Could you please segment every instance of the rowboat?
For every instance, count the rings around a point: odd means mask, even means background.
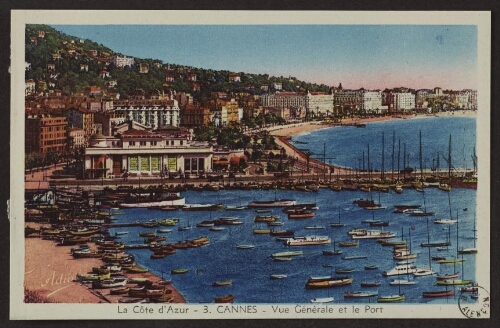
[[[77,274],[77,280],[82,282],[89,281],[98,281],[105,280],[110,278],[110,272],[108,272],[104,274]]]
[[[287,277],[287,275],[285,274],[271,274],[270,277],[270,279],[283,279]]]
[[[378,292],[376,291],[353,291],[349,292],[344,292],[344,298],[357,298],[372,297],[378,295]]]
[[[311,299],[311,303],[329,303],[334,301],[334,297],[324,297],[322,298],[315,298]]]
[[[403,294],[397,294],[393,295],[389,295],[381,296],[377,298],[377,302],[381,303],[400,302],[405,300],[405,295]]]
[[[339,268],[335,270],[335,273],[342,274],[351,273],[355,271],[355,269],[353,268]]]
[[[433,223],[438,224],[453,224],[457,223],[457,220],[451,219],[438,219],[433,221],[435,222]]]
[[[378,268],[378,266],[376,265],[367,265],[369,266],[364,266],[364,269],[367,270],[374,270]]]
[[[146,268],[141,267],[139,266],[135,265],[130,267],[125,268],[126,271],[130,273],[144,273],[150,271]]]
[[[118,295],[127,294],[129,291],[130,287],[119,287],[121,288],[112,289],[110,290],[110,294],[113,295]]]
[[[208,230],[217,232],[225,230],[225,228],[223,227],[213,227]]]
[[[381,285],[382,284],[378,281],[374,281],[370,282],[361,282],[360,286],[363,287],[377,287]]]
[[[226,295],[214,298],[214,302],[217,303],[233,303],[235,298],[234,295],[230,294],[228,295]]]
[[[272,259],[275,261],[283,262],[290,261],[294,258],[292,257],[276,257]]]
[[[452,290],[447,290],[443,291],[431,291],[423,292],[421,297],[428,298],[447,297],[454,296],[454,291]]]
[[[212,283],[212,286],[217,287],[228,286],[232,285],[232,280],[226,280],[222,281],[216,281]]]
[[[339,242],[338,245],[340,247],[356,247],[360,244],[359,243],[358,241],[354,242]]]
[[[184,269],[185,268],[181,269],[173,269],[171,270],[171,274],[184,274],[188,272],[188,269]]]
[[[416,282],[412,280],[396,279],[393,280],[388,283],[392,286],[405,285],[412,285],[416,284]]]
[[[349,260],[362,259],[366,259],[367,257],[368,256],[361,255],[358,255],[354,256],[343,256],[342,259],[345,260]]]
[[[458,278],[458,272],[454,272],[456,273],[450,274],[439,275],[435,278],[438,280],[448,280]]]
[[[454,280],[439,280],[435,283],[438,285],[468,285],[472,283],[472,281],[470,280],[466,280],[456,279]]]
[[[304,227],[304,229],[311,230],[321,230],[326,228],[323,226],[313,225],[315,226],[308,226]]]
[[[299,256],[303,255],[303,251],[288,251],[286,252],[281,252],[275,253],[271,255],[273,258],[284,257]]]
[[[311,280],[310,278],[306,284],[306,288],[311,289],[327,288],[343,286],[352,284],[353,280],[353,279],[346,277],[326,277],[325,279],[321,280]]]
[[[157,229],[156,232],[159,233],[168,233],[172,232],[172,229]]]
[[[243,244],[241,245],[237,245],[236,248],[239,249],[252,249],[256,246],[255,245],[247,244]]]

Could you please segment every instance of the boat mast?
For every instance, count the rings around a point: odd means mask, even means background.
[[[368,170],[368,177],[371,182],[371,178],[370,161],[370,147],[368,143],[367,148],[368,146],[367,158],[368,164],[367,162]]]
[[[382,156],[381,173],[381,179],[384,180],[385,176],[385,134],[386,133],[382,132]]]
[[[393,182],[394,178],[394,163],[395,147],[395,132],[393,129],[393,134],[392,151],[392,160],[391,175],[391,179]]]
[[[406,143],[404,143],[404,147],[403,164],[403,178],[405,181],[406,177],[406,165],[407,167],[406,160]]]
[[[400,148],[401,142],[400,144],[400,139],[398,139],[398,161],[397,168],[398,172],[397,170],[398,182],[400,179]]]
[[[421,129],[419,132],[419,161],[420,169],[421,181],[423,181],[423,177],[422,160],[422,144],[421,133]]]
[[[448,178],[451,179],[451,166],[452,168],[451,159],[451,133],[449,136],[449,144],[448,161]]]

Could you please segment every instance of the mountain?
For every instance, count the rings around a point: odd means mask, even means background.
[[[124,98],[135,93],[139,90],[143,91],[146,95],[167,89],[183,92],[191,93],[194,98],[202,102],[208,101],[212,92],[240,93],[259,94],[267,92],[262,86],[267,86],[271,91],[276,83],[281,85],[283,91],[303,91],[307,90],[328,92],[329,86],[305,82],[292,77],[277,77],[266,74],[257,74],[206,69],[164,62],[157,59],[134,58],[134,64],[121,67],[116,66],[112,61],[113,56],[127,56],[87,39],[83,40],[79,38],[67,35],[47,25],[26,25],[25,42],[25,61],[30,64],[30,68],[26,68],[25,79],[32,79],[36,82],[45,81],[49,89],[60,89],[63,95],[71,95],[75,93],[82,93],[85,88],[92,85],[98,86],[107,93],[120,93]],[[231,75],[236,76],[236,81],[230,82]]]

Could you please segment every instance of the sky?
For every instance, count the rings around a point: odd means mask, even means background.
[[[140,58],[160,59],[164,62],[209,69],[293,77],[309,82],[336,86],[340,83],[347,89],[382,89],[402,86],[416,89],[440,87],[444,89],[460,90],[468,88],[477,89],[477,58],[478,40],[477,27],[472,25],[52,25],[55,29],[67,34],[99,43],[119,53]]]

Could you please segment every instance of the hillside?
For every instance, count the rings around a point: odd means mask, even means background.
[[[107,93],[120,93],[123,99],[140,89],[147,95],[167,88],[183,92],[191,93],[195,99],[205,103],[210,97],[211,92],[216,92],[260,94],[267,91],[260,87],[268,86],[271,91],[274,83],[281,83],[283,91],[329,91],[329,86],[305,82],[292,77],[276,77],[265,74],[256,74],[241,72],[220,71],[198,68],[171,63],[165,63],[157,59],[134,58],[134,64],[130,66],[118,67],[113,64],[111,60],[112,56],[117,55],[122,57],[127,55],[117,53],[103,45],[99,44],[87,39],[83,40],[60,32],[48,25],[27,25],[26,29],[25,52],[25,61],[30,64],[30,68],[26,70],[25,78],[46,82],[49,90],[60,89],[64,95],[69,96],[75,93],[82,93],[87,86],[96,85]],[[240,80],[230,82],[231,73],[236,73]]]

